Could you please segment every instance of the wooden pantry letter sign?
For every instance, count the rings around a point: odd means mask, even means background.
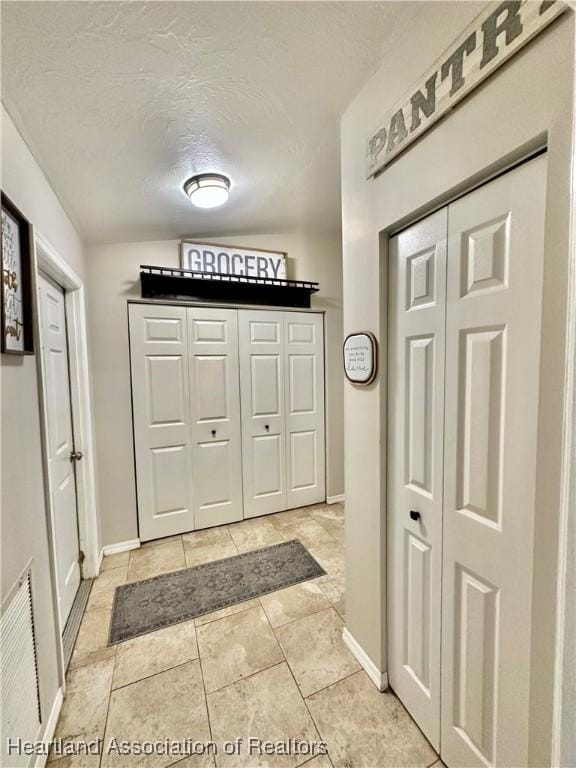
[[[377,342],[375,336],[369,332],[361,332],[348,335],[345,340],[343,350],[345,375],[352,382],[356,384],[365,385],[369,384],[375,379],[377,371]]]
[[[265,279],[286,279],[286,253],[250,248],[223,245],[212,243],[184,241],[181,244],[181,267],[186,270]]]
[[[389,163],[491,74],[566,9],[566,5],[558,0],[508,0],[498,3],[490,3],[437,62],[383,120],[380,127],[369,139],[367,149],[367,178],[372,177]]]

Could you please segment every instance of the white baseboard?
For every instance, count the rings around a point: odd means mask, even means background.
[[[135,539],[133,540],[128,540],[123,542],[119,542],[115,544],[109,545],[104,546],[102,550],[103,556],[107,556],[117,554],[135,549],[140,548],[140,539]]]
[[[56,694],[41,740],[45,744],[49,744],[53,740],[58,720],[63,702],[63,692],[62,688],[59,688]],[[48,754],[38,754],[34,763],[34,768],[44,768],[48,758]]]
[[[384,692],[388,687],[388,676],[386,672],[381,672],[378,668],[350,633],[345,627],[342,634],[343,641],[356,659],[367,673],[369,677],[379,690]]]
[[[345,497],[344,493],[339,495],[331,496],[327,496],[326,501],[327,504],[331,504],[342,503],[345,501]]]

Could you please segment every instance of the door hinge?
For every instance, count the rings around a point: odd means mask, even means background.
[[[79,555],[78,560],[81,567],[85,559],[85,553],[80,549],[79,551]]]

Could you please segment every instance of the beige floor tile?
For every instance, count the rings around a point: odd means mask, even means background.
[[[284,657],[261,606],[197,627],[197,637],[206,691],[214,691],[280,662]]]
[[[97,608],[111,608],[113,604],[116,587],[110,587],[106,589],[94,590],[91,591],[86,608],[87,612]]]
[[[179,760],[175,763],[171,764],[170,768],[215,768],[216,764],[214,750],[206,748],[206,751],[202,754],[193,754],[188,757]]]
[[[94,581],[92,587],[93,592],[108,590],[113,589],[125,583],[127,578],[128,566],[124,564],[124,566],[102,571],[98,577]]]
[[[300,768],[333,768],[332,763],[328,755],[322,754],[315,757],[303,764]]]
[[[307,696],[338,681],[360,669],[360,666],[346,647],[342,639],[343,621],[332,607],[327,610],[312,615],[278,628],[276,634],[285,655],[303,696]]]
[[[329,754],[335,768],[424,768],[431,765],[435,758],[435,753],[393,693],[380,693],[362,671],[330,687],[307,698],[307,704],[323,738],[327,741]]]
[[[183,546],[185,551],[199,547],[213,546],[221,544],[227,544],[231,542],[230,534],[227,528],[221,527],[214,527],[193,532],[182,535]]]
[[[246,766],[250,768],[261,768],[270,766],[288,768],[302,764],[309,757],[301,755],[261,755],[256,752],[250,753],[249,737],[268,742],[285,742],[288,738],[309,744],[319,744],[319,738],[313,723],[286,664],[283,663],[207,696],[213,740],[219,745],[228,740],[242,739],[240,754],[228,756],[219,750],[216,759],[218,767]]]
[[[310,513],[313,518],[325,521],[336,521],[344,522],[344,506],[339,503],[335,504],[324,504],[315,506],[310,508]]]
[[[239,553],[234,543],[228,535],[227,539],[213,544],[189,548],[185,548],[185,561],[187,567],[192,567],[234,556]]]
[[[128,567],[127,563],[130,553],[126,552],[117,556],[122,557],[126,556],[126,564],[116,567],[106,569],[104,566],[99,576],[94,580],[87,605],[86,610],[90,611],[96,608],[110,608],[113,604],[116,587],[120,586],[126,582]],[[110,559],[118,557],[114,554]],[[104,558],[103,565],[108,558]]]
[[[108,658],[113,658],[116,654],[116,646],[108,646],[108,637],[111,615],[111,608],[94,608],[84,614],[69,667],[73,669],[86,664]]]
[[[200,666],[196,660],[113,691],[111,697],[105,737],[105,748],[111,739],[135,741],[140,740],[179,740],[191,738],[198,742],[209,741],[210,734]],[[129,755],[103,754],[101,768],[111,768],[115,766],[137,766],[141,768],[163,768],[174,763],[174,755]]]
[[[116,568],[120,567],[127,566],[129,561],[130,551],[126,551],[119,553],[105,556],[102,561],[101,567],[101,571],[105,571]]]
[[[297,523],[307,521],[311,519],[310,511],[310,507],[302,507],[274,514],[270,516],[271,521],[282,530],[284,530]]]
[[[189,621],[155,631],[118,644],[113,684],[113,688],[117,688],[198,658],[198,652],[194,622]]]
[[[244,602],[235,604],[208,614],[195,618],[195,623],[197,627],[210,622],[218,620],[249,609],[259,607],[261,602],[256,598]]]
[[[50,756],[47,764],[52,768],[99,768],[100,764],[100,756],[101,746],[99,746],[97,738],[88,738],[82,737],[81,740],[89,743],[90,752],[87,754],[69,754],[59,758]],[[86,750],[86,747],[82,746],[82,751]]]
[[[181,534],[177,534],[170,536],[151,540],[141,543],[141,548],[148,548],[156,546],[160,544],[164,544],[181,540],[182,536]]]
[[[334,539],[341,544],[343,544],[345,539],[345,533],[344,522],[342,521],[317,518],[317,521],[326,532]]]
[[[287,539],[269,518],[255,518],[230,525],[228,529],[233,540],[237,547],[239,552],[244,552],[282,542]]]
[[[314,582],[317,583],[322,592],[338,612],[343,619],[345,619],[345,581],[343,577],[334,579],[324,577]]]
[[[185,565],[183,545],[180,536],[173,540],[144,547],[131,551],[128,570],[128,582],[146,579],[165,573],[173,572],[182,569]]]
[[[331,537],[329,542],[323,542],[308,548],[313,556],[327,572],[326,580],[344,578],[344,558],[343,547],[333,539]]]
[[[334,541],[330,535],[316,520],[309,518],[309,519],[297,522],[290,526],[283,529],[284,536],[286,540],[293,539],[297,539],[301,541],[303,545],[310,550],[315,547],[333,545]]]
[[[55,738],[66,740],[77,740],[90,739],[103,736],[114,667],[113,659],[109,659],[80,667],[70,671],[67,676],[67,684],[65,698],[55,732]]]
[[[319,587],[311,580],[261,597],[260,600],[272,627],[276,627],[330,607],[329,603]]]

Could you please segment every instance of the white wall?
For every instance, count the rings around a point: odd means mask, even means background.
[[[560,438],[562,434],[569,218],[570,206],[571,125],[573,97],[573,13],[564,14],[372,181],[365,178],[365,142],[382,118],[477,15],[485,3],[431,3],[423,6],[413,27],[388,51],[382,64],[345,113],[341,126],[342,148],[344,317],[344,334],[365,328],[379,337],[382,365],[377,380],[369,388],[356,388],[345,382],[345,393],[347,625],[348,630],[382,672],[386,670],[386,333],[387,271],[386,230],[421,213],[484,176],[491,166],[502,166],[507,158],[518,157],[523,148],[548,138],[548,196],[546,212],[546,248],[541,375],[541,409],[539,413],[539,463],[535,549],[534,595],[539,614],[532,640],[538,662],[534,670],[532,710],[531,746],[534,763],[549,764],[550,748],[555,610],[554,595],[560,485]]]
[[[127,316],[127,299],[140,298],[139,265],[179,266],[179,241],[164,241],[94,246],[89,251],[89,295],[98,468],[103,544],[107,545],[138,538],[137,524],[129,371]],[[285,234],[214,238],[218,242],[288,251],[288,277],[319,281],[321,290],[312,305],[326,310],[327,465],[327,495],[334,496],[344,493],[343,421],[341,352],[342,334],[342,279],[341,240],[337,234]]]
[[[29,561],[33,557],[34,610],[42,707],[44,726],[51,711],[60,684],[59,679],[57,634],[50,571],[48,536],[44,493],[36,357],[39,353],[38,342],[35,338],[36,354],[31,356],[0,355],[1,489],[0,535],[1,545],[1,598],[5,597]],[[3,106],[1,117],[2,168],[1,187],[11,200],[80,275],[84,275],[84,255],[82,242],[39,167],[20,136]]]

